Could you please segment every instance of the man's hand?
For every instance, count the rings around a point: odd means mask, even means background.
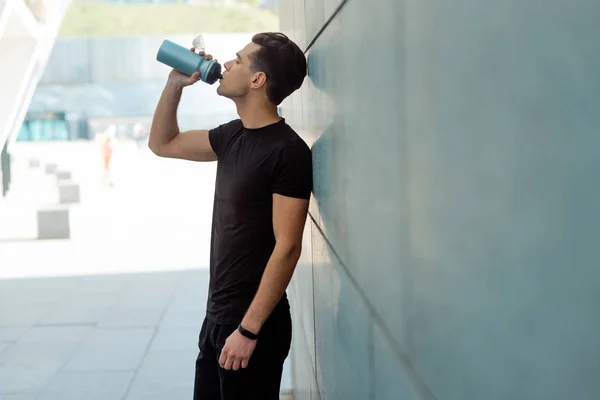
[[[220,366],[226,370],[239,370],[239,368],[247,368],[249,360],[256,346],[257,341],[246,338],[236,329],[226,340],[219,359]]]
[[[200,72],[197,71],[191,76],[186,75],[174,69],[170,72],[168,80],[169,84],[176,86],[179,90],[196,83],[200,80]],[[198,54],[205,57],[207,60],[211,60],[213,57],[209,54],[205,54],[202,50]],[[195,52],[195,48],[189,49],[193,52]]]

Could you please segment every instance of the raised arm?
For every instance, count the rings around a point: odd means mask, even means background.
[[[193,161],[215,161],[217,157],[210,144],[208,130],[195,130],[180,132],[177,121],[177,111],[184,88],[198,82],[199,78],[198,71],[190,77],[173,69],[170,74],[155,111],[152,122],[148,145],[152,152],[161,157],[183,159]]]

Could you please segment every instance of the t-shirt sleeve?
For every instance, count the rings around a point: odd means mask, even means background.
[[[273,192],[279,194],[290,197],[305,199],[309,199],[312,191],[312,156],[311,151],[305,144],[300,145],[290,145],[285,147],[280,150],[278,155],[274,173]]]
[[[237,127],[238,119],[230,122],[223,124],[213,129],[209,130],[209,141],[212,148],[218,158],[223,155],[226,150],[228,142],[232,136],[235,132]]]

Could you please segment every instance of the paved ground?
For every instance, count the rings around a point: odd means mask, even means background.
[[[5,280],[0,282],[0,339],[4,348],[0,356],[0,399],[89,399],[107,400],[120,399],[190,399],[196,340],[204,308],[203,299],[207,284],[207,269],[194,271],[107,275],[80,277]]]
[[[117,149],[115,164],[115,187],[102,186],[97,147],[90,143],[71,144],[19,145],[16,150],[15,185],[8,199],[0,201],[0,400],[35,400],[191,399],[196,342],[205,307],[208,278],[208,242],[214,180],[214,165],[195,164],[159,159],[126,142]],[[54,178],[27,167],[27,160],[36,155],[73,172],[74,180],[82,184],[82,203],[70,207],[72,235],[70,240],[35,241],[35,210],[56,204]],[[289,371],[285,371],[283,389],[291,388]]]

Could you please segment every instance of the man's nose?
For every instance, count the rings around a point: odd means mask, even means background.
[[[225,62],[224,66],[227,71],[231,70],[230,69],[231,61],[227,61],[229,62]]]

